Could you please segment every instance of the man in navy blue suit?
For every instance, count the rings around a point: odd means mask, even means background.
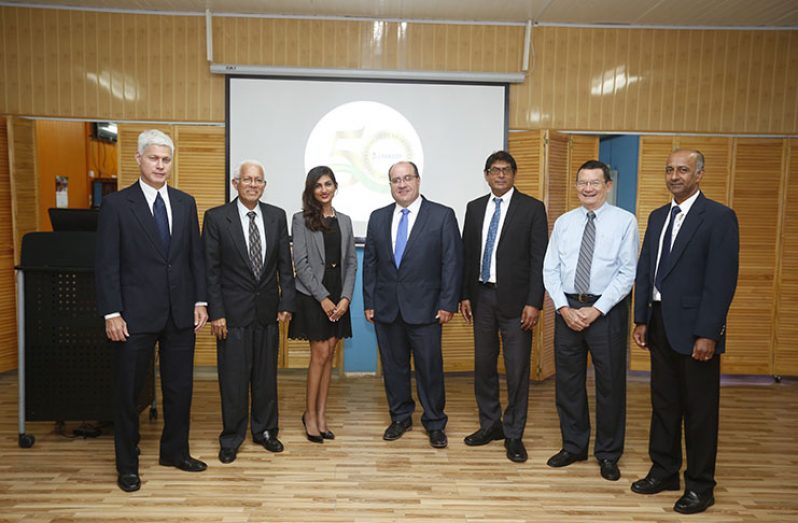
[[[633,337],[636,344],[650,351],[652,415],[649,448],[652,465],[646,477],[632,483],[632,491],[641,494],[654,494],[667,490],[680,490],[679,472],[682,462],[681,440],[683,421],[687,456],[684,495],[674,504],[674,511],[686,514],[702,512],[714,504],[715,470],[717,448],[719,409],[720,356],[725,350],[726,317],[736,288],[739,262],[739,228],[735,213],[729,208],[705,197],[698,188],[704,173],[704,157],[699,151],[679,149],[669,155],[665,171],[665,182],[673,197],[672,202],[652,212],[649,219],[637,270]]]
[[[412,416],[415,406],[411,391],[410,355],[413,354],[418,395],[424,411],[421,419],[433,448],[445,448],[448,443],[446,435],[445,394],[441,345],[442,325],[450,320],[458,307],[463,266],[462,244],[456,218],[452,209],[420,197],[420,178],[417,166],[408,160],[393,164],[388,173],[394,203],[371,213],[368,224],[363,266],[364,307],[366,319],[374,323],[383,367],[385,388],[392,422],[382,437],[388,441],[399,439],[412,425]]]
[[[137,401],[145,376],[152,363],[154,345],[158,342],[163,400],[164,427],[160,443],[159,464],[191,472],[206,470],[206,464],[189,455],[189,424],[192,393],[195,334],[207,322],[205,266],[195,200],[189,195],[166,185],[171,171],[174,149],[173,141],[161,131],[151,130],[140,133],[136,157],[141,178],[128,188],[103,198],[98,225],[96,260],[96,288],[98,310],[105,317],[106,335],[112,341],[114,376],[114,425],[117,483],[122,490],[130,492],[140,489],[138,469],[139,417]]]

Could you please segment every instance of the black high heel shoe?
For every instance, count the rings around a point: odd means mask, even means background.
[[[309,442],[318,443],[320,444],[323,443],[324,439],[322,435],[312,435],[307,432],[307,428],[304,417],[304,412],[301,418],[303,426],[305,429],[306,436]]]
[[[329,431],[320,431],[320,435],[321,435],[323,439],[332,440],[336,439],[335,438],[335,434],[331,431],[327,430]]]

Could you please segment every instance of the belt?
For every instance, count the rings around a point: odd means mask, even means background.
[[[496,283],[490,282],[479,282],[479,285],[483,287],[491,289],[495,289],[496,287]]]
[[[580,303],[593,303],[597,301],[601,297],[600,295],[584,294],[567,294],[566,292],[566,297],[572,300],[576,301]]]

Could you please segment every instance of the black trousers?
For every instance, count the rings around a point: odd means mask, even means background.
[[[686,489],[705,494],[712,493],[716,483],[714,477],[716,463],[719,417],[720,369],[720,355],[716,354],[711,360],[705,362],[693,360],[691,356],[675,352],[668,342],[662,319],[661,306],[655,302],[647,332],[651,361],[651,387],[652,415],[650,432],[649,453],[652,463],[649,476],[661,479],[677,478],[682,462],[682,422],[684,422],[687,467],[684,474]]]
[[[249,419],[253,441],[263,441],[263,433],[268,430],[273,437],[278,433],[277,369],[279,346],[279,325],[274,323],[267,325],[254,324],[246,327],[234,327],[228,329],[227,339],[217,341],[217,366],[221,398],[223,429],[219,437],[221,448],[237,449],[245,439]],[[249,408],[251,395],[251,413]]]
[[[415,369],[417,394],[424,410],[421,419],[422,423],[427,430],[444,430],[448,420],[444,412],[445,404],[445,392],[441,345],[441,325],[437,323],[418,325],[407,324],[400,317],[393,323],[375,322],[375,329],[383,368],[385,389],[392,421],[403,422],[410,420],[415,407],[411,391],[411,377],[410,358],[412,353]]]
[[[114,429],[116,465],[119,474],[138,473],[138,456],[137,449],[140,439],[138,403],[144,380],[152,365],[155,343],[159,343],[160,369],[164,426],[160,442],[160,457],[175,462],[189,457],[189,436],[190,410],[192,397],[195,336],[193,328],[178,329],[170,318],[161,333],[132,333],[126,342],[112,342],[114,374],[114,394],[115,400]]]
[[[522,438],[527,419],[532,332],[521,329],[520,316],[508,317],[500,313],[495,289],[480,285],[474,317],[475,397],[478,404],[480,427],[487,430],[501,422],[506,438]],[[501,335],[507,393],[507,405],[502,419],[500,399],[500,389],[497,364],[500,347],[499,342],[499,335]]]
[[[558,313],[555,318],[556,401],[564,449],[572,454],[587,454],[591,432],[586,385],[587,355],[591,355],[595,378],[595,407],[596,433],[594,452],[595,458],[617,461],[623,453],[625,437],[627,335],[628,327],[628,302],[623,300],[587,328],[579,332],[571,330]],[[569,306],[574,309],[591,305],[569,299]]]

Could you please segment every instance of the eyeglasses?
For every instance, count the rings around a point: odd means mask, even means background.
[[[408,184],[418,177],[418,175],[404,175],[406,176],[398,177],[390,179],[390,184],[395,185],[399,185],[400,183],[404,183]]]
[[[581,180],[576,182],[576,186],[580,188],[590,187],[590,188],[594,189],[598,188],[604,184],[605,182],[601,180],[591,180],[589,181]]]
[[[497,175],[501,173],[505,174],[506,175],[512,174],[513,172],[512,166],[508,166],[504,167],[492,167],[488,169],[488,173],[492,175]]]
[[[238,182],[244,185],[254,186],[258,186],[265,185],[265,182],[266,183],[264,179],[256,178],[241,178]]]

